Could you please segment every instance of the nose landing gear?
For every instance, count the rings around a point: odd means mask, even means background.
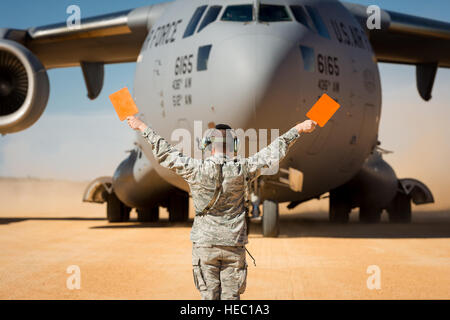
[[[278,202],[273,200],[264,200],[263,205],[262,228],[262,232],[264,237],[277,237],[279,233],[279,209]]]

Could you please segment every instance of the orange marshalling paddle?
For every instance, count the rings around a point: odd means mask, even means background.
[[[324,93],[308,112],[306,115],[308,118],[318,123],[319,127],[323,127],[334,114],[341,106],[334,100],[325,93]]]
[[[127,87],[125,87],[120,90],[116,92],[109,95],[111,101],[120,120],[123,121],[128,116],[136,115],[139,111]]]

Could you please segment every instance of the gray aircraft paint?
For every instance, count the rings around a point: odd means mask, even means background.
[[[242,4],[242,1],[215,2],[211,1],[179,1],[167,8],[152,29],[182,19],[178,26],[174,42],[149,48],[151,32],[146,40],[138,59],[135,78],[134,95],[144,121],[150,124],[163,136],[170,140],[172,131],[180,127],[180,123],[194,135],[193,124],[195,120],[202,120],[205,131],[209,122],[228,123],[235,128],[251,129],[280,128],[280,135],[299,121],[306,119],[305,114],[323,92],[328,92],[343,105],[328,124],[309,135],[303,135],[280,167],[293,167],[302,171],[305,177],[303,191],[298,193],[284,187],[271,187],[272,198],[281,201],[307,199],[321,194],[349,180],[358,170],[376,143],[381,107],[381,92],[378,68],[370,45],[363,49],[338,43],[329,20],[334,19],[347,25],[360,28],[354,17],[337,1],[290,1],[282,2],[287,5],[313,3],[327,27],[331,39],[324,37],[297,22],[291,14],[292,21],[284,22],[258,23],[254,21],[247,23],[216,20],[198,33],[183,39],[183,33],[195,9],[203,4],[214,5]],[[154,170],[171,184],[188,192],[188,186],[183,180],[171,172],[155,164],[149,145],[139,142],[152,165],[148,170]],[[319,72],[316,59],[318,54],[338,59],[339,75],[326,75]],[[177,57],[192,54],[192,73],[180,76],[174,76],[175,64]],[[197,47],[212,44],[207,70],[196,72]],[[314,50],[314,71],[305,70],[300,45]],[[185,104],[183,99],[180,106],[173,106],[172,97],[180,91],[192,95],[192,104]],[[175,90],[172,86],[174,79],[192,78],[192,87],[188,90]],[[329,81],[329,91],[319,87],[319,80],[322,84]],[[339,93],[331,90],[333,83],[339,83]],[[281,3],[274,1],[265,3]]]

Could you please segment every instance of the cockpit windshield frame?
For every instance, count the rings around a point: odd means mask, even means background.
[[[220,16],[220,21],[231,22],[242,22],[244,23],[254,21],[254,8],[253,4],[249,3],[245,4],[229,5],[224,9],[224,11],[221,17]],[[240,10],[239,9],[243,11],[246,10],[248,11],[246,12],[242,12],[245,14],[240,17],[242,18],[235,19],[237,18],[236,14],[239,12],[234,12],[230,10],[237,10],[235,9]],[[227,14],[230,15],[228,19],[226,16]],[[249,12],[248,10],[252,10]]]

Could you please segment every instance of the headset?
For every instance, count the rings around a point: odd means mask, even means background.
[[[229,126],[225,124],[217,124],[214,128],[208,129],[205,136],[202,140],[199,147],[201,151],[210,150],[211,150],[212,144],[216,142],[220,143],[221,142],[226,142],[227,138],[214,136],[216,135],[213,134],[218,130],[226,130],[227,134],[230,133],[232,137],[233,141],[232,150],[228,151],[238,152],[239,148],[239,139],[236,134],[234,130]],[[227,143],[227,147],[229,146]]]

